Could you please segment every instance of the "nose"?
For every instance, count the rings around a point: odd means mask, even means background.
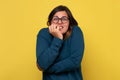
[[[58,23],[62,23],[62,20],[60,19],[59,18]]]

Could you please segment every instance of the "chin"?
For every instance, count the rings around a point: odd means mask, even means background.
[[[65,34],[66,32],[61,31],[61,34]]]

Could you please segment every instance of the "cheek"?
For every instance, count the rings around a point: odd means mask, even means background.
[[[62,32],[63,34],[67,32],[68,31],[68,27],[70,26],[65,26]]]
[[[66,32],[67,31],[69,26],[69,24],[66,24],[65,27]]]
[[[66,26],[65,29],[67,31],[69,27],[70,26]]]

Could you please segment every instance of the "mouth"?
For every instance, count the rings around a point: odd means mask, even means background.
[[[59,26],[59,30],[62,30],[64,27],[63,26]]]

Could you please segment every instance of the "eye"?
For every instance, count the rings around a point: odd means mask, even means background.
[[[69,20],[66,18],[62,18],[62,20]]]
[[[66,17],[62,17],[62,20],[68,20],[68,18]]]
[[[52,20],[57,20],[60,19],[56,16],[54,16]]]
[[[59,19],[58,17],[53,17],[52,22],[56,23],[60,20]]]
[[[58,20],[57,16],[56,18],[53,18],[53,20]]]
[[[69,21],[68,20],[68,18],[67,17],[63,17],[61,18],[63,22]]]

